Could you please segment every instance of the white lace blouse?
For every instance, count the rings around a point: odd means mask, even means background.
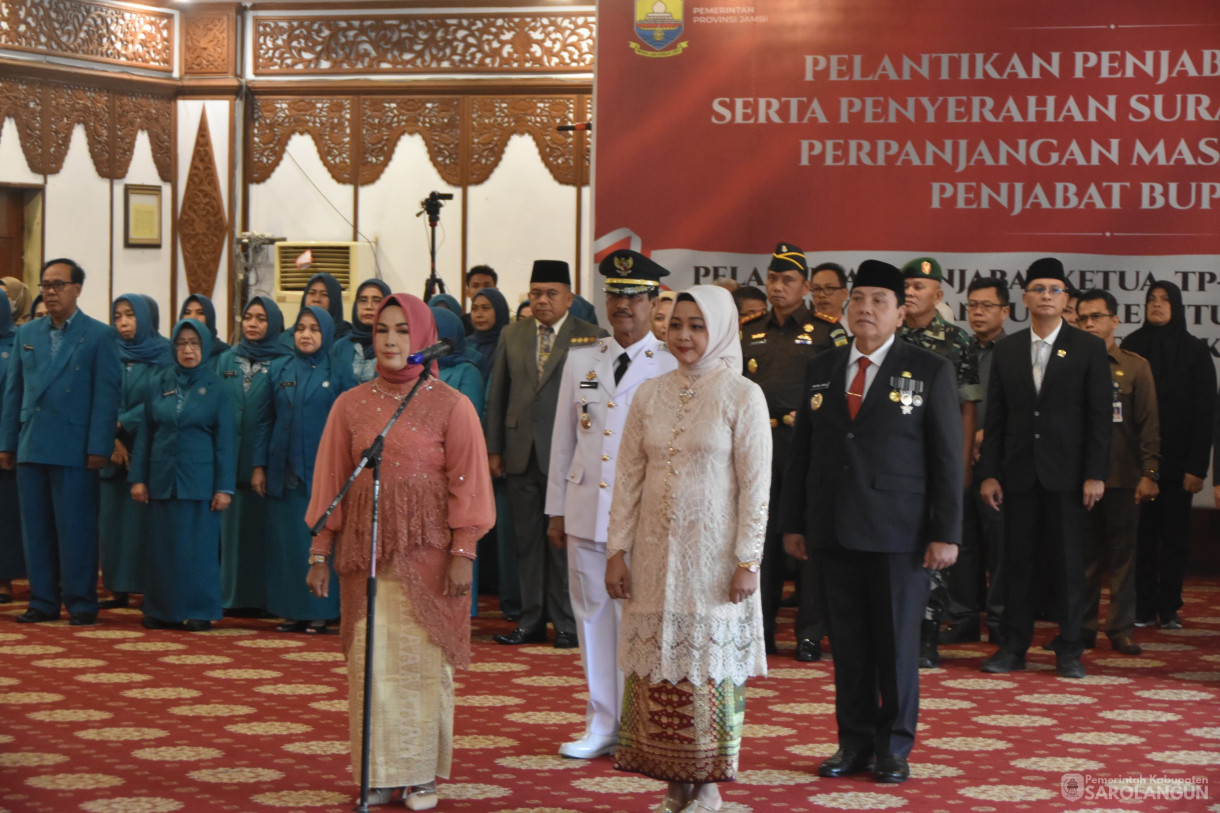
[[[679,370],[643,384],[634,398],[620,444],[606,555],[628,552],[632,597],[624,602],[619,651],[619,667],[627,673],[659,681],[699,683],[729,679],[740,685],[749,676],[766,674],[760,594],[735,605],[728,600],[730,583],[739,562],[761,561],[767,518],[772,448],[768,411],[762,389],[736,372],[725,369],[690,379]]]

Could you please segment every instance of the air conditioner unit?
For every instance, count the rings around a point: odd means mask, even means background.
[[[286,320],[295,318],[295,310],[310,279],[318,273],[329,273],[338,280],[343,289],[345,306],[350,306],[356,284],[373,275],[376,269],[373,244],[361,242],[283,241],[275,244],[275,301],[280,304],[293,306],[293,313],[284,312]],[[311,253],[312,262],[301,269],[296,260],[307,251]]]

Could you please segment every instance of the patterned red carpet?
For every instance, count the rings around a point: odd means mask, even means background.
[[[145,631],[135,610],[103,612],[100,626],[73,629],[64,622],[21,626],[12,619],[26,608],[20,597],[0,614],[0,811],[88,811],[92,813],[227,812],[348,810],[356,793],[349,774],[344,671],[337,637],[275,633],[271,622],[226,620],[210,633]],[[1053,655],[1034,649],[1027,673],[989,677],[976,669],[992,648],[985,644],[945,647],[943,668],[924,672],[920,739],[912,756],[913,778],[903,786],[879,786],[866,777],[826,781],[811,773],[818,760],[835,751],[831,663],[798,664],[786,656],[772,657],[770,677],[750,683],[740,781],[723,787],[725,813],[840,810],[1007,811],[1220,811],[1220,582],[1191,582],[1181,631],[1140,630],[1143,657],[1120,657],[1103,644],[1084,658],[1090,677],[1075,682],[1053,674]],[[459,675],[455,776],[442,784],[440,810],[527,813],[652,811],[662,792],[662,783],[614,771],[611,759],[569,761],[556,757],[556,747],[583,726],[583,686],[577,652],[537,646],[501,648],[489,637],[512,626],[490,610],[475,622],[474,669]],[[1038,643],[1053,634],[1043,627]]]

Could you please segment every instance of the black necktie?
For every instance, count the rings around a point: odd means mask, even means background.
[[[617,359],[614,374],[614,379],[617,386],[619,384],[631,361],[630,357],[627,352],[623,352]]]

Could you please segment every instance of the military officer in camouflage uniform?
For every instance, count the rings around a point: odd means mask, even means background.
[[[803,300],[809,289],[807,259],[800,248],[790,243],[779,243],[768,266],[766,290],[771,309],[743,322],[741,330],[745,375],[762,388],[769,407],[773,437],[771,508],[760,579],[766,648],[774,654],[776,622],[785,574],[789,561],[773,519],[785,468],[797,409],[802,399],[806,361],[821,351],[848,343],[848,337],[836,316],[812,313]],[[796,626],[797,660],[812,661],[821,657],[820,640],[826,631],[814,579],[797,576],[801,602]]]
[[[945,320],[936,310],[943,298],[943,272],[938,261],[930,257],[921,257],[910,261],[903,268],[906,296],[906,318],[896,335],[902,340],[932,351],[949,360],[955,366],[963,427],[965,488],[969,486],[971,463],[970,458],[977,420],[977,404],[983,397],[976,354],[970,343],[970,336],[965,330]],[[939,665],[938,639],[941,619],[949,603],[948,587],[943,571],[931,571],[932,589],[921,630],[920,668],[932,668]]]

